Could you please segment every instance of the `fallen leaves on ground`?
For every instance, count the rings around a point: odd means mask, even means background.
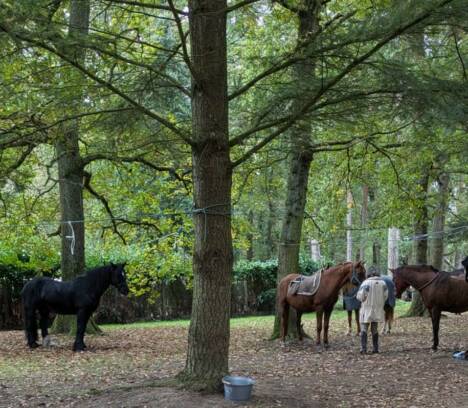
[[[468,314],[462,315],[450,315],[441,322],[440,349],[436,354],[430,351],[432,332],[430,320],[422,318],[397,319],[392,335],[381,336],[381,354],[360,356],[359,351],[359,337],[345,335],[345,322],[341,320],[332,321],[330,332],[330,350],[321,352],[310,339],[302,344],[294,343],[283,346],[277,341],[268,340],[272,329],[269,324],[234,327],[231,332],[230,367],[233,374],[248,375],[256,380],[253,399],[244,406],[253,407],[377,407],[468,407],[468,362],[452,359],[452,351],[468,348]],[[233,403],[223,400],[222,395],[204,395],[176,389],[149,386],[154,380],[173,376],[184,368],[187,343],[187,327],[162,327],[147,329],[123,329],[108,331],[105,336],[87,336],[89,352],[76,354],[71,351],[72,339],[64,336],[55,337],[58,346],[30,351],[26,348],[23,335],[20,331],[0,332],[0,407],[67,406],[91,407],[96,406],[141,407],[232,407]],[[309,320],[305,324],[305,331],[314,336],[315,324]]]

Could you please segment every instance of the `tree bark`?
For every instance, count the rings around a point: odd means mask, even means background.
[[[449,174],[443,171],[439,176],[437,182],[438,186],[437,199],[437,204],[433,221],[433,226],[432,231],[434,236],[431,241],[431,263],[436,269],[443,270],[444,245],[444,233],[446,213],[448,209],[449,189]],[[444,162],[443,159],[439,161],[440,165],[444,166]]]
[[[348,212],[347,210],[346,224],[347,228],[346,237],[346,261],[353,261],[353,257],[352,253],[353,249],[352,228],[352,219],[353,203],[353,199],[352,192],[348,189],[347,196],[347,206]]]
[[[307,192],[309,173],[313,156],[310,146],[312,128],[309,120],[303,120],[298,122],[296,126],[292,128],[290,135],[291,149],[284,214],[278,251],[278,266],[277,283],[286,275],[299,272],[299,254]],[[306,1],[299,5],[298,17],[299,23],[297,44],[299,48],[316,33],[319,27],[319,21],[320,1]],[[313,83],[315,76],[315,62],[306,57],[303,62],[294,66],[294,75],[298,84],[306,82]],[[298,338],[295,313],[293,308],[290,308],[288,338]],[[279,337],[281,317],[277,309],[272,338]]]
[[[399,265],[399,246],[398,248],[399,240],[399,235],[400,237],[399,229],[394,227],[388,228],[388,244],[387,267],[388,270],[397,268]],[[389,274],[392,275],[391,271],[389,271]]]
[[[246,259],[251,262],[254,258],[254,249],[253,247],[254,243],[254,239],[253,232],[249,231],[247,235],[248,247],[246,254]],[[250,210],[248,216],[249,225],[253,227],[254,223],[254,214],[252,210]]]
[[[359,256],[359,260],[365,260],[367,243],[367,235],[368,213],[369,189],[368,185],[362,185],[362,197],[361,220],[361,239]]]
[[[282,223],[282,228],[278,252],[278,263],[277,284],[288,274],[295,273],[299,273],[299,254],[302,231],[309,173],[312,157],[312,155],[305,152],[296,151],[291,161],[287,187],[287,197],[285,207],[285,213]],[[289,317],[289,321],[288,338],[299,338],[296,325],[296,314],[293,308],[290,308]],[[275,320],[272,338],[279,338],[281,317],[277,310]]]
[[[195,76],[192,80],[192,131],[193,135],[192,156],[192,163],[194,191],[194,220],[195,238],[193,260],[193,295],[192,312],[188,338],[188,349],[185,370],[178,376],[186,385],[194,389],[213,391],[222,389],[221,379],[228,371],[230,302],[233,253],[231,231],[231,197],[232,169],[229,154],[227,83],[226,15],[225,14],[226,0],[191,0],[189,4],[189,16],[192,70]]]
[[[85,233],[83,199],[83,166],[79,146],[79,123],[77,119],[63,125],[55,145],[58,166],[61,224],[61,270],[63,280],[69,280],[84,272],[85,266]],[[90,6],[89,0],[72,0],[70,4],[70,15],[68,35],[69,39],[78,40],[88,34]],[[57,315],[52,328],[53,333],[68,333],[73,334],[76,330],[76,320],[74,316]],[[68,47],[65,51],[77,61],[83,63],[85,55],[84,48],[76,47]],[[83,97],[82,92],[78,89],[71,102],[71,106],[78,114]],[[96,324],[90,320],[87,326],[87,333],[101,332]],[[78,82],[82,76],[73,70],[74,80]]]
[[[381,248],[380,243],[376,242],[374,242],[372,248],[372,264],[380,266],[381,264]]]
[[[427,195],[429,184],[429,168],[425,168],[423,173],[417,183],[418,192],[416,197],[418,205],[413,226],[414,235],[412,252],[413,256],[413,264],[427,264],[427,251],[428,247],[427,243],[428,221],[428,210]],[[419,292],[415,291],[413,295],[411,306],[407,314],[408,317],[421,316],[428,315],[428,312],[424,305],[422,298]]]

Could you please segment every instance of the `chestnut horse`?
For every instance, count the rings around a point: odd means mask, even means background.
[[[322,320],[323,320],[324,335],[323,337],[324,347],[328,349],[328,336],[329,320],[335,304],[337,302],[340,289],[347,283],[351,282],[358,287],[365,278],[366,271],[362,262],[360,261],[355,263],[351,262],[346,262],[327,269],[323,271],[319,288],[313,296],[301,295],[288,295],[289,284],[301,275],[295,274],[290,274],[284,277],[280,282],[278,288],[278,306],[281,317],[281,338],[284,343],[288,328],[289,307],[291,306],[297,311],[297,329],[300,341],[302,341],[303,335],[301,321],[301,317],[304,312],[316,312],[317,328],[317,335],[316,344],[320,346],[321,342]]]
[[[432,349],[436,351],[439,343],[439,326],[441,313],[444,311],[454,313],[462,313],[468,310],[468,284],[462,280],[451,277],[449,273],[438,270],[429,265],[407,265],[392,270],[396,291],[396,296],[400,298],[403,291],[411,285],[420,292],[424,303],[431,315],[433,332],[433,344]]]

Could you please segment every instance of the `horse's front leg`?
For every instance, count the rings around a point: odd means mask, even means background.
[[[317,332],[316,345],[319,346],[321,345],[321,339],[322,325],[323,315],[323,311],[317,311],[316,314],[316,326]]]
[[[348,336],[351,335],[352,331],[352,310],[348,310],[347,312],[348,322],[348,329],[347,334]]]
[[[432,350],[437,351],[438,346],[439,342],[439,326],[440,322],[441,312],[438,308],[432,308],[431,313],[432,320],[433,334],[433,343]]]
[[[302,326],[301,322],[302,312],[298,311],[296,311],[296,325],[298,337],[299,341],[303,341],[303,333]]]
[[[77,314],[77,329],[75,341],[73,347],[73,351],[84,351],[86,347],[84,341],[84,337],[86,326],[91,314],[88,310],[84,309],[80,309]]]
[[[325,310],[324,323],[324,345],[325,349],[328,349],[329,347],[328,337],[329,323],[332,312],[333,309],[329,310]]]

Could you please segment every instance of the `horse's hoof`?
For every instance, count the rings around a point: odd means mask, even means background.
[[[329,344],[327,343],[325,344],[324,345],[324,349],[327,350],[330,348]]]
[[[40,345],[36,342],[29,344],[28,345],[30,349],[34,349],[40,347]]]

